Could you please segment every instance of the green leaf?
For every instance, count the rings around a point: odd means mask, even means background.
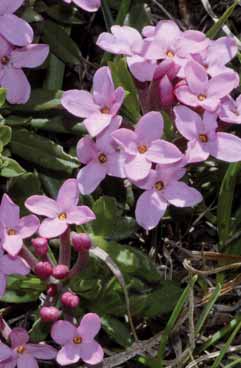
[[[3,146],[7,145],[11,140],[12,132],[11,128],[7,126],[3,125],[0,125],[0,140]]]
[[[53,19],[63,24],[76,25],[80,25],[85,23],[85,21],[83,17],[81,17],[81,14],[77,9],[64,4],[57,4],[55,5],[50,6],[46,9],[46,13]]]
[[[118,318],[110,317],[109,315],[105,315],[101,317],[102,325],[103,330],[116,342],[120,345],[124,347],[128,347],[133,341],[133,340],[130,335],[129,330],[126,325],[117,319]]]
[[[227,21],[232,14],[236,7],[240,2],[240,0],[236,0],[224,13],[214,25],[210,28],[206,34],[208,38],[214,39],[223,26]]]
[[[11,144],[11,149],[14,154],[34,164],[43,168],[48,169],[55,171],[66,172],[71,174],[73,170],[79,166],[78,160],[74,157],[64,152],[62,146],[58,145],[54,142],[37,134],[24,129],[15,129],[13,133]]]
[[[18,162],[10,158],[2,156],[2,163],[0,167],[0,174],[1,176],[9,178],[18,176],[23,174],[25,171]]]
[[[76,65],[80,64],[80,60],[82,56],[80,51],[77,45],[61,26],[60,26],[54,22],[48,20],[43,23],[43,41],[47,43],[50,47],[51,52],[58,58],[64,62],[67,63]]]
[[[6,90],[4,88],[0,88],[0,108],[5,104],[6,96]]]
[[[34,89],[36,90],[32,90],[31,96],[29,100],[26,104],[20,105],[11,105],[11,111],[24,112],[39,112],[46,111],[59,108],[61,107],[61,103],[60,100],[63,93],[62,91],[53,91],[42,89]]]
[[[45,341],[49,333],[50,327],[50,325],[40,320],[42,319],[37,319],[39,320],[36,320],[32,327],[30,334],[31,340],[31,342],[35,343],[39,343],[41,341]]]
[[[136,88],[132,77],[128,69],[126,62],[124,58],[116,58],[114,62],[108,62],[112,72],[112,76],[116,87],[122,86],[128,93],[125,99],[123,106],[123,112],[129,120],[130,119],[134,124],[138,121],[140,117],[140,107],[138,93]]]
[[[147,4],[142,0],[134,0],[132,6],[125,22],[125,23],[134,28],[140,31],[142,31],[143,27],[151,24],[151,21],[150,16],[147,12]]]
[[[104,18],[107,31],[110,31],[111,26],[114,25],[114,19],[113,19],[111,11],[107,0],[102,0],[102,6],[101,6]]]
[[[96,220],[90,225],[94,234],[99,235],[106,237],[110,239],[118,240],[127,238],[135,232],[136,228],[136,224],[134,219],[129,217],[124,217],[122,209],[118,207],[118,203],[114,197],[103,196],[98,199],[94,204],[92,208],[96,215]]]
[[[223,248],[230,234],[231,226],[231,216],[233,200],[234,193],[236,182],[237,176],[240,172],[241,168],[241,163],[233,163],[229,165],[225,175],[222,182],[219,194],[217,212],[217,222],[219,238],[221,247]]]

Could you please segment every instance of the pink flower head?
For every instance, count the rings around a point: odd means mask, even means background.
[[[39,233],[41,237],[50,238],[57,237],[65,232],[71,224],[79,225],[84,224],[95,219],[94,213],[86,206],[77,206],[79,199],[79,194],[77,182],[75,179],[67,179],[60,188],[56,200],[55,200],[43,195],[33,195],[26,200],[25,205],[30,211],[41,216],[47,217],[41,224],[39,228]]]
[[[23,20],[12,14],[23,4],[24,0],[0,0],[0,35],[4,37],[7,40],[14,45],[19,46],[25,46],[31,43],[33,39],[33,31],[29,24]]]
[[[224,122],[234,124],[241,124],[241,96],[240,96],[235,100],[230,96],[226,96],[223,100],[218,111],[218,115],[220,119]]]
[[[69,4],[72,3],[86,11],[91,12],[96,12],[99,8],[101,5],[101,0],[64,0],[64,2]]]
[[[93,94],[83,90],[71,90],[64,93],[61,102],[65,109],[74,115],[78,117],[84,118],[84,124],[89,133],[93,137],[95,137],[111,124],[112,118],[116,116],[125,98],[125,91],[121,86],[115,89],[110,70],[108,67],[102,67],[95,73],[93,81]]]
[[[171,204],[177,207],[192,207],[201,202],[202,198],[201,194],[197,190],[178,180],[184,175],[185,171],[180,165],[168,165],[170,166],[159,165],[156,170],[152,170],[147,178],[143,182],[136,183],[140,188],[145,189],[137,201],[135,211],[137,223],[145,229],[150,230],[157,226],[160,220],[164,215],[169,204]]]
[[[205,161],[210,155],[218,159],[229,162],[236,162],[241,160],[241,139],[231,134],[222,132],[217,132],[217,121],[216,114],[205,112],[202,120],[198,114],[187,107],[183,106],[177,106],[174,110],[176,118],[176,126],[180,133],[189,141],[186,156],[188,163]]]
[[[36,360],[50,360],[55,359],[57,351],[49,345],[44,343],[34,344],[29,343],[29,336],[26,330],[22,328],[14,328],[11,332],[9,337],[11,345],[11,348],[0,342],[0,368],[15,368],[16,366],[19,368],[25,367],[28,368],[38,368],[39,366]]]
[[[25,260],[18,256],[13,258],[8,255],[5,255],[2,249],[0,249],[0,298],[4,295],[6,287],[7,280],[7,276],[12,275],[20,275],[24,276],[28,274],[30,272],[30,268],[28,264],[25,261]]]
[[[124,165],[126,176],[131,180],[141,180],[148,176],[152,167],[152,163],[165,164],[175,163],[182,159],[183,155],[175,145],[166,141],[160,139],[163,132],[163,122],[162,115],[158,112],[153,111],[146,114],[142,117],[136,126],[135,131],[128,129],[122,128],[113,133],[112,136],[116,142],[124,151],[126,155],[126,160]]]
[[[22,69],[23,68],[34,68],[40,65],[44,62],[48,55],[49,49],[48,45],[40,44],[32,44],[22,48],[15,48],[2,37],[0,35],[0,85],[7,90],[7,95],[6,97],[8,101],[13,104],[23,104],[27,102],[30,96],[31,87]]]
[[[103,359],[104,354],[102,348],[94,339],[98,333],[101,327],[101,323],[100,319],[98,315],[93,313],[87,313],[82,319],[79,326],[77,327],[67,321],[57,321],[53,326],[51,332],[52,337],[55,342],[62,346],[61,350],[57,353],[57,361],[61,366],[77,363],[80,359],[86,363],[91,365],[95,365],[101,363]]]
[[[77,177],[79,189],[82,194],[91,194],[104,179],[108,175],[123,178],[125,177],[124,168],[124,163],[125,157],[123,153],[118,150],[111,136],[111,133],[116,131],[120,125],[121,121],[117,116],[107,129],[97,137],[96,142],[93,141],[90,136],[86,136],[79,141],[77,147],[77,154],[80,162],[86,165],[79,172]]]
[[[23,244],[23,239],[31,237],[38,229],[39,225],[39,220],[35,215],[30,215],[20,218],[20,210],[18,206],[13,202],[7,194],[4,194],[1,201],[0,210],[0,244],[5,251],[11,256],[15,257],[19,253],[22,248]]]
[[[196,62],[190,60],[185,67],[186,84],[182,82],[176,87],[175,93],[178,100],[184,104],[194,107],[201,107],[205,110],[212,112],[214,112],[218,107],[222,98],[229,94],[234,88],[238,86],[239,82],[239,78],[237,74],[233,71],[225,72],[214,77],[209,80],[208,75],[205,68]]]

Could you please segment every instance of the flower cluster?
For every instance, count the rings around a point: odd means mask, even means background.
[[[23,104],[27,102],[30,96],[31,91],[31,87],[22,69],[25,68],[34,68],[42,64],[47,58],[49,51],[48,45],[42,44],[33,44],[33,31],[29,24],[24,21],[13,14],[19,7],[23,4],[24,0],[1,0],[0,9],[0,86],[6,89],[7,93],[6,94],[7,101],[12,104]]]
[[[25,365],[30,368],[34,368],[38,366],[36,359],[47,360],[56,359],[60,365],[66,365],[78,362],[80,359],[89,364],[99,364],[103,359],[103,351],[100,345],[94,339],[101,327],[100,317],[93,313],[88,313],[82,319],[78,327],[75,326],[77,321],[71,323],[60,319],[63,313],[69,316],[69,321],[73,318],[71,311],[79,307],[80,299],[67,285],[66,281],[77,275],[87,263],[91,244],[91,240],[88,235],[71,232],[71,225],[81,225],[96,219],[94,214],[88,206],[78,206],[79,198],[79,193],[76,179],[67,179],[60,188],[56,200],[40,195],[35,195],[28,198],[25,203],[26,208],[44,218],[41,223],[37,215],[28,215],[20,218],[20,209],[7,194],[3,196],[0,207],[0,297],[5,295],[7,280],[8,275],[27,275],[31,271],[45,283],[46,289],[43,304],[40,308],[40,317],[43,322],[52,324],[51,335],[55,343],[62,346],[59,352],[52,347],[44,343],[36,344],[29,343],[29,337],[26,330],[19,328],[10,329],[4,320],[0,320],[0,330],[3,336],[11,344],[11,348],[0,342],[0,368],[12,367]],[[49,239],[59,237],[60,244],[58,264],[54,263],[49,256]],[[71,266],[71,243],[78,256],[75,263]],[[39,236],[32,238],[37,231]]]

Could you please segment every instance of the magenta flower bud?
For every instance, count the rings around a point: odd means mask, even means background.
[[[41,257],[46,255],[48,251],[48,240],[45,238],[41,237],[37,237],[37,238],[31,240],[33,248],[34,246],[35,253],[36,255]]]
[[[50,276],[51,276],[53,271],[52,267],[50,263],[46,261],[41,261],[37,263],[35,267],[35,271],[36,275],[40,277],[42,279],[46,279]]]
[[[42,320],[42,321],[47,322],[53,322],[57,321],[60,317],[61,313],[61,311],[56,308],[57,307],[51,306],[49,307],[42,307],[40,310],[40,316]]]
[[[47,290],[47,294],[49,297],[53,297],[56,296],[57,292],[57,285],[51,284],[49,286],[48,284]]]
[[[71,292],[65,292],[61,297],[61,301],[63,305],[69,308],[75,308],[79,305],[80,301],[79,297],[75,294]]]
[[[55,266],[53,269],[53,276],[57,279],[61,280],[67,277],[69,273],[69,269],[68,266],[60,264],[60,265]]]
[[[78,252],[88,252],[91,247],[91,240],[88,234],[84,233],[73,233],[72,236],[72,242],[74,249]]]

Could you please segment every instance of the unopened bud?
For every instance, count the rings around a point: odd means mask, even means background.
[[[48,251],[48,240],[46,238],[40,237],[36,237],[38,238],[32,239],[32,246],[34,247],[35,253],[36,255],[41,257],[46,255]]]
[[[35,271],[36,275],[40,277],[42,279],[46,279],[50,276],[52,275],[52,271],[53,271],[52,267],[50,263],[46,261],[47,262],[40,261],[42,262],[38,262],[35,267]]]
[[[47,295],[50,297],[54,297],[57,293],[57,285],[51,284],[52,285],[48,285],[47,290]]]
[[[91,240],[88,234],[84,233],[73,233],[72,236],[72,242],[74,249],[78,252],[88,252],[91,247]]]
[[[69,308],[75,308],[79,305],[80,301],[79,297],[75,294],[71,292],[65,292],[61,297],[61,301],[63,305]]]
[[[60,317],[61,313],[61,311],[56,308],[57,307],[51,306],[49,307],[42,307],[40,310],[40,316],[42,320],[42,321],[47,322],[53,322],[57,321]]]
[[[60,265],[55,266],[53,269],[53,276],[57,279],[61,280],[67,277],[69,273],[69,269],[68,266],[60,264]]]

